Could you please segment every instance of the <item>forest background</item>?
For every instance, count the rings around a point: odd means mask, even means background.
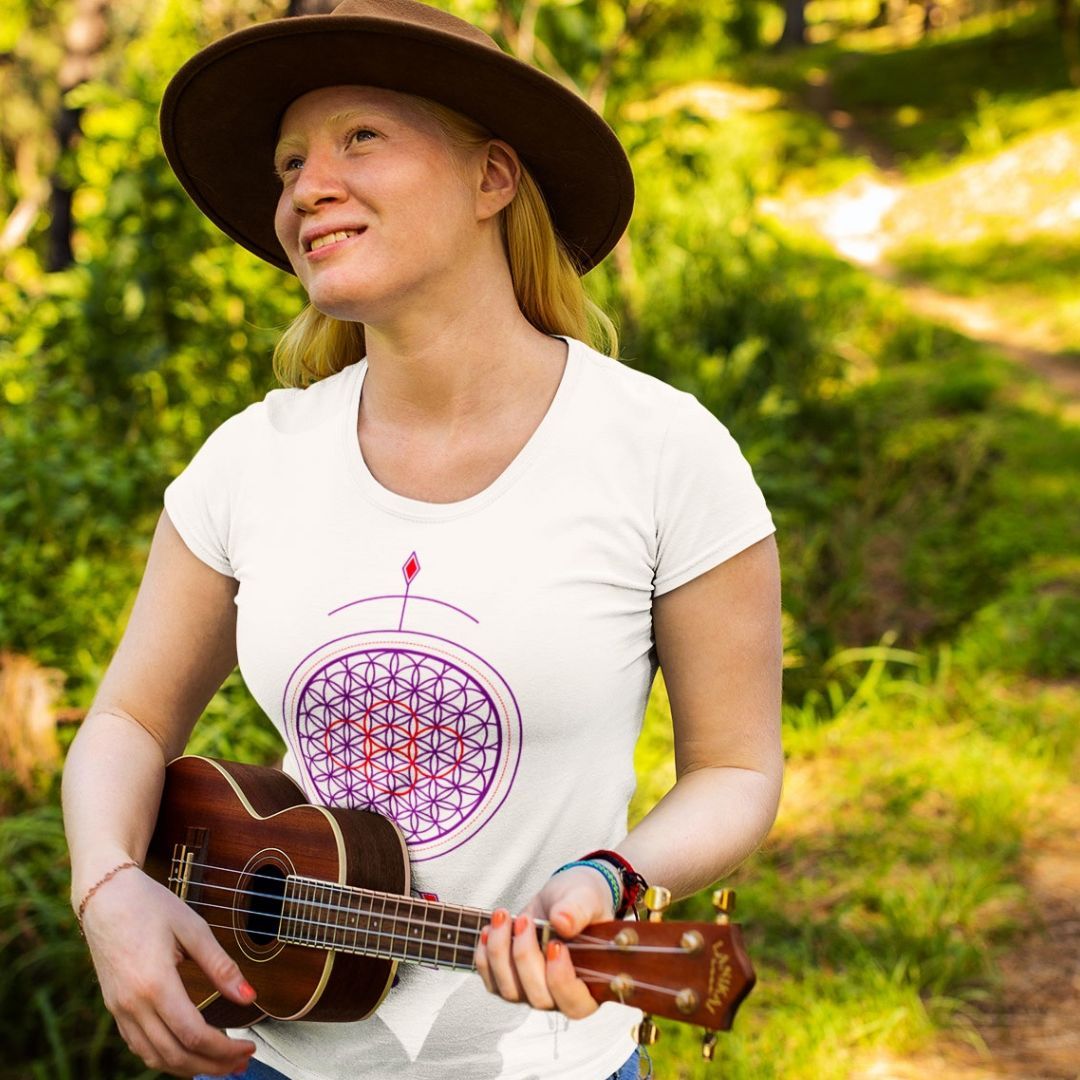
[[[442,5],[482,24],[508,48],[579,89],[617,130],[633,161],[639,201],[626,239],[585,282],[620,325],[625,361],[695,394],[735,433],[776,517],[784,575],[786,793],[771,839],[732,879],[760,982],[709,1068],[699,1060],[695,1033],[669,1024],[653,1053],[658,1077],[1076,1077],[1080,1063],[1074,1008],[1080,985],[1080,932],[1075,915],[1080,727],[1077,368],[1080,351],[1080,46],[1073,3],[881,0],[747,0],[457,0]],[[155,115],[166,78],[200,45],[243,24],[287,13],[284,0],[2,0],[0,25],[0,959],[5,1078],[122,1078],[149,1075],[116,1036],[70,913],[57,770],[126,622],[166,485],[219,423],[273,387],[269,358],[277,334],[302,305],[298,284],[223,238],[184,197],[161,155]],[[190,750],[252,761],[273,761],[281,744],[234,672],[211,703]],[[637,817],[670,786],[670,722],[662,678],[657,679],[638,751]],[[706,892],[676,906],[675,915],[710,918]]]

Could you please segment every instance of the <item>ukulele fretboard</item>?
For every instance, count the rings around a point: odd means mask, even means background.
[[[293,875],[286,879],[277,938],[281,941],[362,955],[416,962],[442,968],[474,970],[474,951],[481,928],[490,921],[491,912],[334,884]]]

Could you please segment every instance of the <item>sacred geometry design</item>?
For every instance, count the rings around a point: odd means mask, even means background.
[[[283,704],[289,740],[304,771],[309,798],[328,806],[371,809],[394,820],[404,834],[413,862],[447,853],[474,835],[500,807],[512,784],[520,751],[521,718],[512,692],[498,673],[464,646],[437,636],[399,629],[357,632],[327,643],[305,658],[290,678]],[[407,583],[419,568],[413,553],[405,569]]]

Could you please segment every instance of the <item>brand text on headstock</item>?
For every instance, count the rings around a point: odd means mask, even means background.
[[[705,1003],[708,1012],[715,1012],[724,1008],[732,986],[733,974],[730,958],[721,941],[716,941],[712,947],[709,968],[708,996]]]

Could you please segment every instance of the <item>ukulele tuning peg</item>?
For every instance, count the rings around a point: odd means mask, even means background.
[[[706,1031],[703,1036],[702,1041],[702,1055],[703,1059],[710,1062],[714,1060],[717,1040],[717,1032]]]
[[[723,888],[715,891],[712,895],[712,902],[717,913],[715,919],[716,924],[727,925],[734,914],[736,895],[734,890],[727,888]]]
[[[660,1032],[650,1015],[645,1014],[640,1022],[634,1030],[634,1035],[639,1045],[648,1046],[654,1045],[659,1040]]]
[[[649,922],[661,922],[664,910],[671,904],[671,891],[662,886],[651,886],[646,890],[644,901],[649,913]]]

